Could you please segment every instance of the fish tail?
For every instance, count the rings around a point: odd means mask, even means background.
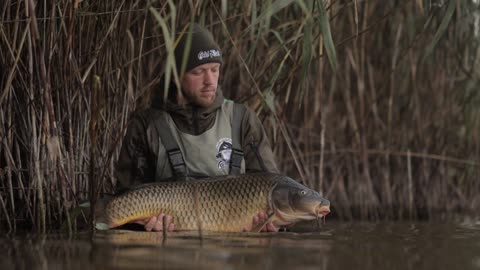
[[[95,216],[95,225],[96,229],[101,230],[107,230],[112,227],[106,214],[106,207],[109,201],[113,199],[113,196],[109,195],[106,195],[96,201],[94,214]]]

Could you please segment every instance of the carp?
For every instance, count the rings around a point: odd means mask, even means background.
[[[162,213],[172,216],[176,231],[197,230],[224,232],[241,232],[245,226],[252,223],[252,218],[262,211],[268,215],[268,221],[252,229],[259,232],[266,223],[271,222],[277,227],[298,222],[304,220],[318,219],[327,215],[330,211],[330,202],[315,191],[284,175],[264,173],[231,176],[221,176],[185,181],[157,182],[138,186],[122,194],[118,195],[99,205],[96,210],[96,224],[98,229],[114,228],[138,220],[144,220]]]

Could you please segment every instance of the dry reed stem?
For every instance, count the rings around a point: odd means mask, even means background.
[[[11,220],[10,219],[10,214],[7,209],[4,201],[2,196],[0,196],[0,203],[2,207],[2,210],[3,212],[8,225],[9,231],[12,231],[13,229],[13,225]],[[14,220],[13,222],[15,222]]]
[[[277,8],[264,1],[230,2],[225,7],[211,0],[193,2],[175,1],[175,28],[193,18],[204,24],[213,32],[224,51],[224,65],[221,84],[226,96],[246,102],[258,112],[272,141],[281,170],[328,195],[340,218],[416,217],[433,215],[438,208],[449,212],[474,210],[480,203],[478,195],[479,158],[480,153],[478,99],[475,89],[480,51],[468,29],[473,28],[467,19],[454,19],[426,62],[421,61],[447,10],[448,5],[435,8],[418,5],[418,1],[389,2],[375,1],[328,1],[326,8],[337,53],[337,70],[333,72],[325,56],[324,39],[319,27],[319,12],[316,7],[307,13],[295,2],[284,8]],[[164,17],[171,31],[168,3],[155,1],[61,2],[8,0],[0,9],[0,65],[6,68],[0,79],[1,123],[9,126],[1,135],[2,147],[8,148],[0,157],[0,169],[6,173],[0,184],[5,209],[14,229],[16,220],[25,220],[40,231],[49,226],[66,222],[70,231],[77,221],[68,219],[68,211],[82,200],[114,190],[114,163],[131,113],[144,107],[158,88],[166,55],[163,35],[148,11],[151,7]],[[459,1],[456,10],[458,18],[467,18],[477,5],[470,1]],[[452,198],[447,206],[445,197]]]

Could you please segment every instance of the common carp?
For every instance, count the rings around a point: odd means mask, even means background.
[[[165,182],[159,182],[141,185],[113,198],[98,208],[96,212],[97,228],[105,227],[112,228],[138,220],[143,220],[157,215],[161,213],[172,216],[175,230],[199,230],[223,232],[241,232],[245,226],[252,223],[252,218],[260,212],[267,213],[269,218],[266,223],[256,227],[253,231],[260,231],[267,222],[271,222],[277,227],[305,220],[313,220],[327,215],[330,211],[330,202],[315,191],[304,186],[290,178],[282,175],[261,173],[232,176],[221,176],[198,180]]]

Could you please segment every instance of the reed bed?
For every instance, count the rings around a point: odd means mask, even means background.
[[[335,216],[344,219],[372,219],[427,218],[443,214],[476,212],[480,206],[479,159],[480,148],[479,37],[479,14],[477,1],[382,1],[339,0],[323,1],[185,1],[147,1],[143,0],[69,1],[5,0],[0,8],[0,126],[0,230],[15,230],[19,227],[44,231],[65,225],[70,232],[78,227],[77,218],[70,218],[70,212],[84,200],[95,201],[99,194],[111,192],[115,184],[114,165],[129,118],[133,111],[147,107],[154,92],[162,88],[159,77],[165,72],[170,72],[168,63],[174,34],[187,21],[203,22],[214,34],[224,52],[224,63],[221,84],[226,96],[247,104],[258,112],[271,138],[279,166],[283,172],[322,192],[332,201]]]

